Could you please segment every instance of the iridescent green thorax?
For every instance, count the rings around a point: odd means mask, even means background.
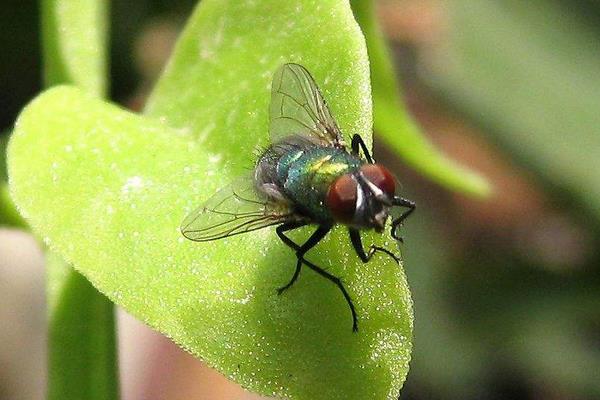
[[[282,156],[277,163],[277,171],[278,179],[283,185],[283,189],[286,196],[293,200],[299,211],[321,221],[327,221],[333,219],[325,203],[325,198],[329,187],[339,176],[356,171],[365,162],[357,157],[350,154],[343,150],[330,147],[312,147],[307,149],[295,149]]]

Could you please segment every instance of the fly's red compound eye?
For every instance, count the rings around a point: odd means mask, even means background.
[[[351,222],[355,213],[357,198],[357,183],[349,173],[341,176],[330,185],[326,198],[326,204],[328,208],[337,221],[345,223]]]
[[[395,181],[393,176],[388,169],[381,165],[377,164],[366,164],[361,167],[361,171],[364,177],[389,196],[393,197],[395,193]]]

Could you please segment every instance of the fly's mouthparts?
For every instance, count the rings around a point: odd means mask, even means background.
[[[385,205],[389,207],[390,207],[393,205],[392,200],[387,194],[383,193],[381,194],[376,196],[376,199]]]

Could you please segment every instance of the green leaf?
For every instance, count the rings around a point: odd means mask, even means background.
[[[477,173],[461,166],[441,153],[433,145],[422,133],[419,127],[407,112],[398,91],[399,85],[395,76],[395,71],[390,58],[389,53],[377,23],[374,11],[374,5],[372,0],[352,0],[351,3],[357,19],[362,28],[366,38],[371,66],[371,73],[373,89],[374,115],[374,125],[375,129],[389,147],[403,158],[405,162],[417,171],[435,182],[452,190],[480,197],[487,197],[491,192],[491,188],[486,179]]]
[[[45,85],[50,86],[62,83],[70,83],[75,84],[95,94],[102,95],[106,93],[107,85],[107,48],[106,44],[107,32],[106,19],[108,6],[107,0],[84,1],[62,0],[41,0],[41,12]]]
[[[15,207],[10,197],[8,186],[6,182],[7,178],[6,171],[6,147],[8,140],[8,134],[4,133],[0,133],[0,226],[24,227],[25,224]]]
[[[9,149],[9,170],[12,194],[36,231],[112,300],[246,388],[263,394],[300,399],[395,399],[407,373],[411,347],[412,313],[410,296],[403,270],[388,257],[379,255],[364,265],[352,251],[345,229],[336,229],[310,253],[310,259],[342,278],[355,303],[359,317],[359,333],[352,333],[350,310],[336,286],[309,270],[303,270],[298,282],[287,292],[277,297],[275,289],[290,280],[296,261],[295,255],[277,238],[273,228],[204,244],[184,240],[178,228],[183,216],[244,170],[253,167],[253,151],[268,143],[268,118],[269,84],[275,69],[284,61],[299,61],[313,72],[343,130],[362,133],[370,142],[370,102],[367,58],[363,39],[346,1],[248,2],[205,0],[194,14],[147,109],[155,119],[142,118],[89,98],[73,88],[57,88],[42,95],[23,111]],[[365,234],[365,242],[393,246],[389,236]],[[308,237],[310,228],[294,233],[296,241]]]
[[[113,304],[94,288],[86,278],[74,270],[57,254],[50,252],[46,257],[47,280],[48,320],[48,399],[77,399],[102,400],[119,398],[119,387],[116,367],[117,363],[115,328]]]
[[[2,132],[0,135],[0,181],[6,182],[7,178],[6,167],[6,148],[8,143],[9,133]]]
[[[55,254],[49,253],[47,259],[48,345],[48,400],[82,399],[105,400],[118,399],[118,375],[113,304],[100,293],[82,276]],[[106,0],[83,1],[67,0],[41,0],[42,45],[44,60],[44,73],[46,86],[62,83],[72,83],[99,97],[107,92],[107,48],[106,44],[108,5]],[[57,130],[56,135],[63,134]]]
[[[554,186],[567,190],[598,219],[600,219],[600,170],[597,166],[600,146],[600,76],[597,69],[600,64],[600,45],[597,26],[590,24],[588,19],[574,12],[574,8],[564,3],[537,0],[524,2],[509,1],[504,4],[492,0],[477,1],[453,0],[448,6],[451,22],[446,40],[429,58],[429,81],[437,88],[458,108],[472,117],[524,164]]]
[[[18,212],[10,197],[9,190],[7,183],[0,181],[0,226],[7,226],[24,228],[26,225],[21,217]]]
[[[285,62],[295,62],[303,65],[313,74],[342,130],[349,134],[360,133],[370,145],[372,118],[368,60],[363,37],[346,2],[338,0],[297,0],[284,2],[269,0],[249,2],[204,0],[179,40],[173,57],[149,100],[146,111],[150,115],[163,119],[172,126],[186,128],[209,150],[217,152],[222,156],[223,164],[237,173],[245,170],[253,161],[252,148],[268,145],[268,110],[270,98],[269,89],[274,70]]]
[[[485,336],[475,336],[464,328],[464,320],[456,317],[465,310],[456,311],[453,301],[457,294],[452,292],[452,282],[457,281],[455,267],[451,263],[454,259],[451,242],[436,233],[441,231],[430,211],[421,207],[417,218],[411,218],[404,229],[407,243],[415,243],[417,248],[411,248],[406,251],[405,263],[410,266],[410,279],[415,311],[419,317],[415,319],[414,340],[415,351],[411,360],[410,383],[413,388],[426,388],[429,398],[459,399],[478,398],[480,388],[484,385],[490,367],[488,362],[489,356],[480,342],[472,337],[480,338]],[[419,204],[427,203],[427,199],[411,198]],[[495,318],[495,322],[502,319]]]
[[[304,271],[298,283],[281,297],[274,290],[290,279],[296,256],[278,240],[272,229],[201,245],[183,239],[177,228],[183,216],[201,198],[213,193],[217,186],[207,177],[220,171],[214,155],[184,133],[103,104],[69,88],[58,88],[45,93],[24,111],[10,146],[9,156],[13,195],[36,231],[45,237],[51,248],[63,256],[115,302],[245,386],[261,393],[300,398],[347,398],[354,392],[370,398],[392,398],[397,393],[406,372],[409,355],[411,326],[410,299],[402,270],[383,255],[364,266],[351,251],[345,231],[338,229],[311,253],[311,259],[342,277],[352,294],[360,317],[360,333],[352,334],[350,312],[338,289],[311,271]]]

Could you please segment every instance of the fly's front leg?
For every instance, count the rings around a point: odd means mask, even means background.
[[[361,136],[357,134],[353,134],[351,145],[352,153],[358,156],[359,152],[359,149],[363,149],[362,150],[368,162],[372,164],[374,163],[374,161],[368,149]]]
[[[398,226],[400,226],[403,222],[415,209],[417,205],[413,201],[396,196],[393,200],[392,203],[393,206],[397,206],[404,207],[408,208],[408,210],[404,211],[400,216],[392,221],[391,228],[391,233],[392,237],[402,243],[403,243],[403,238],[397,234],[397,230]]]
[[[351,242],[357,254],[361,260],[365,263],[369,261],[376,252],[380,252],[384,253],[388,255],[392,258],[398,263],[400,263],[400,259],[394,254],[390,251],[382,247],[371,245],[368,251],[369,252],[365,252],[360,234],[358,230],[353,228],[349,228],[349,231]]]

